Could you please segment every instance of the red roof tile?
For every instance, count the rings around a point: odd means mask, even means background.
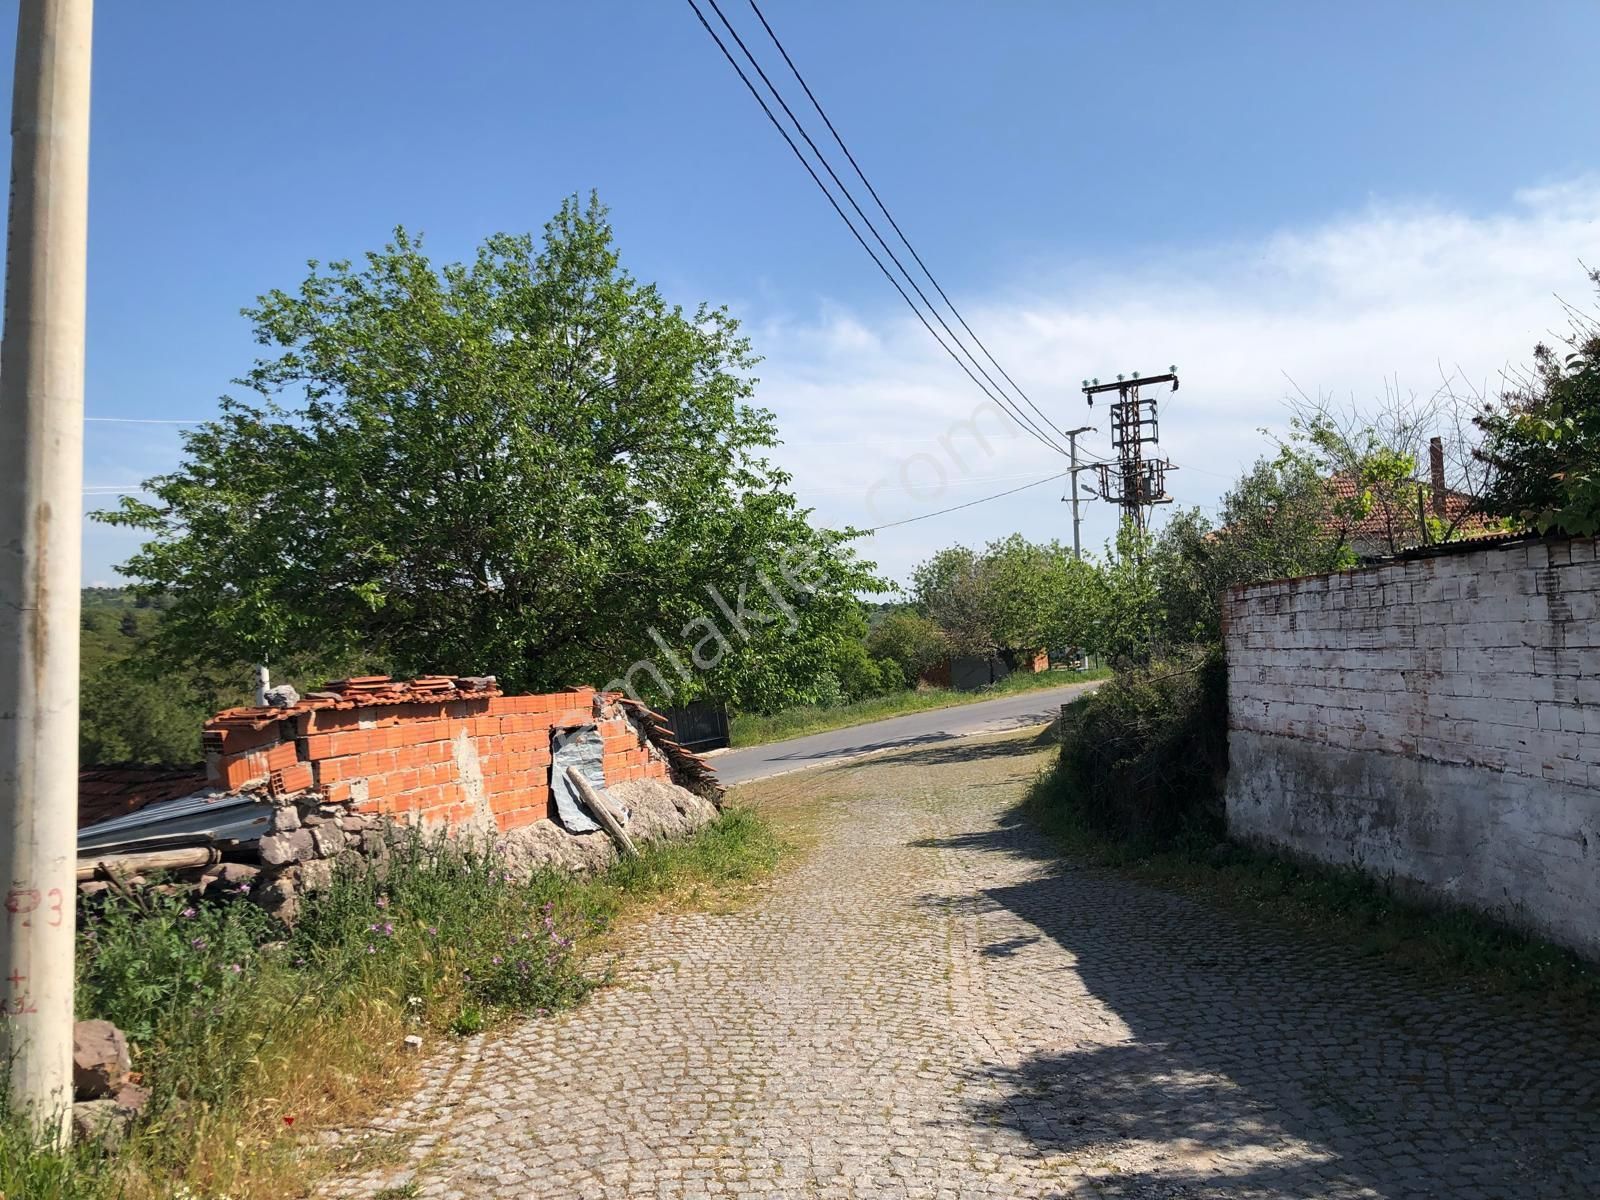
[[[79,771],[78,824],[80,828],[119,816],[136,812],[152,804],[186,795],[206,787],[206,773],[202,763],[188,766],[109,765],[88,767]]]

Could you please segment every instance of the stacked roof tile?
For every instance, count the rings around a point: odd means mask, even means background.
[[[502,693],[494,676],[426,676],[407,681],[384,676],[366,676],[330,681],[320,690],[309,693],[293,705],[285,707],[242,707],[225,710],[206,723],[205,731],[214,732],[238,728],[259,730],[284,719],[301,713],[368,706],[424,702],[429,703],[496,697]]]
[[[691,791],[719,803],[725,790],[717,780],[715,770],[703,756],[686,749],[677,742],[668,719],[641,702],[618,693],[610,693],[611,697],[645,727],[646,734],[668,759],[674,780]]]

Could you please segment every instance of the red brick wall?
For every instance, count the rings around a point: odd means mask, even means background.
[[[313,701],[291,710],[237,710],[208,723],[206,739],[209,782],[232,789],[263,787],[280,794],[316,789],[331,802],[349,803],[355,811],[416,822],[508,831],[553,814],[550,781],[552,735],[561,729],[594,725],[603,739],[602,769],[608,784],[643,778],[669,779],[668,765],[609,695],[581,688],[553,694],[522,696],[486,695],[313,707]]]

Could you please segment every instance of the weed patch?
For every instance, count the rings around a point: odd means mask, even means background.
[[[726,897],[773,867],[783,849],[764,822],[748,810],[730,809],[690,840],[660,845],[596,878],[512,874],[496,847],[397,834],[386,859],[352,865],[305,905],[291,930],[235,894],[207,902],[151,890],[83,906],[79,943],[78,1015],[112,1020],[128,1033],[136,1064],[153,1093],[150,1106],[114,1158],[84,1148],[57,1154],[32,1146],[19,1120],[0,1110],[0,1195],[43,1200],[148,1200],[182,1194],[243,1200],[292,1194],[333,1159],[309,1145],[309,1131],[348,1124],[404,1092],[409,1077],[402,1040],[413,1031],[432,1039],[476,1033],[517,1015],[546,1013],[576,1004],[599,980],[586,966],[588,951],[602,946],[621,918],[641,911]]]

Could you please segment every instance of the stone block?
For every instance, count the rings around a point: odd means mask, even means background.
[[[311,831],[317,856],[324,858],[332,858],[345,848],[347,843],[346,836],[340,824],[333,821],[329,821],[316,827]]]
[[[280,866],[295,863],[310,857],[315,853],[312,830],[301,829],[293,832],[273,835],[261,839],[258,845],[258,852],[263,863],[269,866]]]
[[[103,1020],[86,1020],[75,1023],[73,1038],[73,1078],[75,1095],[80,1099],[93,1100],[109,1096],[125,1082],[131,1067],[131,1057],[125,1036],[113,1023]]]

